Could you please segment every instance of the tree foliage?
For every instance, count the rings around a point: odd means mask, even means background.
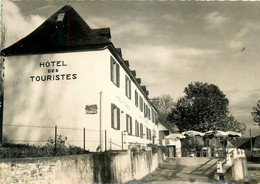
[[[259,99],[256,105],[256,107],[253,107],[253,112],[251,112],[252,116],[253,116],[253,120],[260,126],[260,101]]]
[[[1,35],[0,50],[4,49],[6,41],[6,36],[7,26],[6,28],[5,24],[2,23],[1,28]],[[0,95],[2,95],[4,89],[3,88],[3,80],[2,76],[4,63],[4,59],[1,55],[0,57]]]
[[[204,132],[210,130],[223,130],[221,131],[231,130],[239,132],[243,132],[245,130],[246,126],[242,123],[234,119],[234,116],[230,115],[228,109],[229,101],[224,94],[216,85],[206,83],[196,82],[188,85],[184,90],[185,95],[178,100],[174,105],[174,107],[168,117],[168,120],[176,124],[181,131],[188,130],[193,130],[200,131]]]
[[[162,95],[162,96],[151,99],[151,100],[157,109],[158,111],[158,117],[157,121],[164,125],[165,126],[173,132],[177,132],[178,130],[178,129],[174,123],[173,125],[170,121],[169,123],[168,117],[171,112],[173,107],[174,107],[174,103],[173,98],[169,95]]]
[[[174,103],[173,98],[169,95],[162,95],[162,96],[151,99],[153,103],[157,109],[159,113],[158,116],[159,123],[160,122],[165,122],[167,121],[167,117],[174,105]]]

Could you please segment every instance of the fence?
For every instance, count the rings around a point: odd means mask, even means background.
[[[123,144],[125,144],[125,136],[123,132],[121,132],[120,140],[113,138],[113,132],[106,130],[99,131],[101,130],[88,129],[84,127],[80,128],[73,128],[57,126],[58,125],[52,126],[41,126],[21,125],[17,125],[3,124],[3,126],[7,131],[13,135],[11,140],[8,136],[3,138],[3,143],[17,143],[36,144],[40,145],[49,143],[54,145],[55,155],[57,150],[57,145],[67,143],[81,147],[84,151],[88,148],[92,147],[91,151],[99,151],[116,150],[120,150],[127,149],[127,146]]]

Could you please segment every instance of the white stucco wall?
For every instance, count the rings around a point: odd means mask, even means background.
[[[139,121],[138,122],[143,124],[143,132],[146,133],[146,127],[150,129],[152,134],[153,130],[157,131],[157,125],[155,125],[152,121],[152,119],[144,118],[144,112],[141,112],[139,108],[140,104],[138,100],[138,107],[135,106],[135,89],[136,91],[137,89],[139,97],[141,95],[144,101],[147,105],[149,104],[139,90],[135,84],[131,81],[131,99],[128,98],[125,94],[125,90],[126,86],[125,81],[125,76],[128,75],[124,70],[121,66],[120,69],[120,88],[116,87],[114,83],[110,82],[109,81],[108,96],[106,96],[106,97],[110,103],[112,103],[116,104],[119,109],[120,107],[121,113],[121,119],[120,132],[119,130],[111,129],[111,123],[104,123],[104,128],[105,128],[110,131],[108,133],[108,138],[111,138],[112,142],[114,142],[118,145],[122,145],[122,141],[121,132],[126,130],[126,114],[130,115],[132,118],[132,135],[124,136],[123,141],[123,142],[132,143],[138,143],[145,144],[152,143],[152,140],[147,140],[145,134],[143,138],[135,136],[135,120]],[[115,145],[112,145],[112,149],[114,146],[114,149],[118,149],[119,147]],[[124,147],[126,146],[125,144]]]
[[[99,92],[103,91],[107,88],[109,76],[109,71],[106,71],[107,58],[109,58],[109,51],[97,51],[95,52],[82,52],[55,54],[7,57],[5,63],[5,75],[4,79],[5,83],[4,116],[4,124],[12,125],[35,126],[58,126],[58,133],[68,137],[68,142],[72,143],[83,144],[76,141],[82,141],[83,134],[81,130],[75,130],[59,129],[59,127],[70,128],[84,128],[94,130],[99,130],[99,121],[98,114],[92,115],[86,115],[85,110],[85,105],[91,104],[95,104],[99,105]],[[34,141],[45,140],[54,135],[54,129],[12,127],[4,126],[4,134],[10,140],[29,140]],[[73,80],[71,75],[70,80],[40,81],[32,80],[31,76],[60,75],[63,74],[75,74]],[[63,61],[63,66],[40,67],[40,63],[48,61]],[[86,138],[92,137],[97,135],[98,131],[86,131]],[[48,69],[54,69],[55,73],[49,73]],[[93,144],[91,141],[89,144]]]
[[[83,146],[83,127],[86,127],[86,148],[93,152],[99,144],[99,131],[100,93],[102,90],[102,148],[105,149],[105,129],[107,134],[107,148],[110,149],[110,141],[116,144],[111,145],[111,149],[121,149],[122,139],[122,133],[126,128],[125,116],[128,114],[132,117],[133,136],[124,136],[124,141],[142,143],[146,144],[152,141],[135,136],[135,120],[144,125],[144,133],[146,133],[146,127],[157,132],[157,127],[152,121],[145,118],[142,112],[135,105],[134,92],[137,88],[132,81],[131,87],[131,99],[127,98],[125,94],[125,77],[126,73],[120,66],[120,88],[116,87],[111,81],[110,76],[110,58],[111,54],[107,49],[102,51],[77,52],[54,54],[32,55],[6,57],[5,64],[5,72],[4,82],[5,87],[4,112],[4,135],[9,140],[15,140],[14,142],[37,144],[41,143],[45,144],[47,139],[54,136],[54,128],[38,128],[29,126],[58,126],[58,134],[68,137],[68,143]],[[111,103],[117,104],[121,111],[121,126],[120,130],[111,129]],[[62,80],[36,81],[36,76],[57,75],[63,74],[70,74],[67,79]],[[85,105],[98,104],[98,114],[86,114],[85,109]],[[40,63],[53,61],[61,61],[58,66],[42,67]],[[9,125],[20,125],[18,127]],[[70,130],[72,128],[80,130]],[[70,129],[60,129],[62,128],[70,128]],[[35,76],[32,80],[31,76]],[[50,73],[49,69],[53,70]],[[125,143],[124,147],[128,146]]]

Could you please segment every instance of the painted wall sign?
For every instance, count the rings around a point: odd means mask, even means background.
[[[67,63],[66,65],[65,61],[47,61],[45,62],[41,62],[39,63],[39,67],[43,69],[46,69],[49,74],[49,75],[30,76],[31,82],[50,81],[70,80],[74,80],[77,79],[77,74],[66,73],[56,74],[60,72],[59,69],[63,67],[67,67]]]

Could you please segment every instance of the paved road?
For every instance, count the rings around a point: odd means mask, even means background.
[[[160,167],[154,172],[150,174],[141,180],[136,183],[158,184],[176,184],[181,183],[179,184],[192,183],[204,183],[202,184],[211,183],[216,183],[214,179],[213,180],[213,175],[216,169],[215,164],[217,161],[217,159],[210,159],[206,160],[204,159],[203,163],[193,164],[195,163],[186,163],[186,165],[179,165],[178,160],[174,159],[167,159],[167,161],[160,165]]]
[[[184,161],[185,157],[180,159],[168,159],[155,171],[147,176],[140,180],[135,182],[131,182],[131,184],[188,184],[192,183],[197,184],[229,184],[224,182],[218,182],[213,179],[213,175],[216,170],[215,164],[217,161],[217,159],[208,159],[204,158],[198,163],[191,159],[193,158],[186,158],[185,163],[180,165],[180,161]],[[260,164],[248,163],[248,167],[249,169],[247,178],[244,181],[234,182],[229,183],[231,184],[260,184]]]

